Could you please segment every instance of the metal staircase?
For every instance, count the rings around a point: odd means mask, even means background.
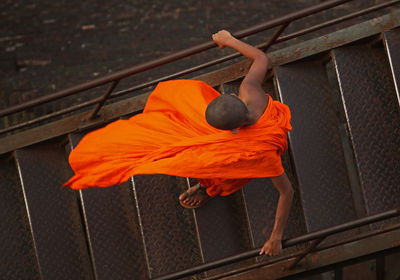
[[[198,210],[183,209],[176,198],[193,183],[192,179],[161,175],[139,175],[118,186],[75,191],[59,187],[73,175],[67,161],[69,153],[86,133],[113,120],[130,116],[142,110],[148,93],[99,107],[96,112],[76,113],[63,119],[11,134],[8,129],[0,140],[0,217],[2,221],[0,239],[0,279],[259,279],[275,279],[285,277],[304,277],[309,274],[335,270],[338,280],[345,265],[369,259],[398,261],[400,246],[400,179],[400,10],[393,8],[392,13],[332,33],[270,53],[272,68],[264,84],[266,91],[291,107],[293,129],[289,135],[290,149],[283,157],[284,166],[295,188],[295,199],[286,229],[283,255],[274,258],[256,257],[258,249],[265,241],[272,228],[278,195],[268,178],[255,179],[238,192],[226,197],[216,197]],[[246,60],[222,69],[196,77],[227,93],[237,89],[248,67]],[[377,272],[398,276],[395,268],[386,269],[378,264]],[[99,102],[104,104],[118,82],[113,82]],[[0,115],[12,114],[24,107],[0,111]],[[317,239],[310,250],[303,242]],[[274,26],[284,26],[287,22],[277,19]],[[79,91],[89,84],[73,87]],[[297,256],[299,264],[290,269]],[[208,43],[198,49],[210,48]],[[63,94],[73,92],[68,88]],[[335,232],[341,233],[326,237]]]

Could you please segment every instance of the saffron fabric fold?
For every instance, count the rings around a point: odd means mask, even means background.
[[[287,133],[291,128],[289,107],[267,96],[269,100],[268,105],[263,115],[254,125],[240,128],[239,133],[233,134],[229,131],[218,130],[207,123],[205,117],[205,111],[208,104],[221,94],[204,82],[193,80],[175,80],[159,83],[149,97],[143,112],[127,120],[119,120],[86,135],[71,153],[69,159],[70,164],[76,175],[63,185],[74,189],[83,189],[93,187],[105,187],[119,184],[138,174],[164,174],[185,177],[198,178],[200,182],[207,187],[207,191],[210,196],[231,194],[249,182],[252,178],[280,176],[283,172],[280,155],[287,149]]]

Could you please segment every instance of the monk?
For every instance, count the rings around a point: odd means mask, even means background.
[[[230,47],[241,53],[252,61],[249,71],[241,83],[238,94],[221,94],[203,82],[191,80],[178,80],[159,83],[154,91],[150,95],[142,114],[136,115],[128,120],[119,120],[86,135],[71,153],[69,160],[75,175],[64,185],[73,189],[82,189],[92,187],[105,187],[119,184],[138,174],[165,174],[184,177],[198,178],[199,183],[190,188],[178,197],[182,206],[188,208],[198,208],[215,195],[229,195],[247,184],[253,178],[269,176],[280,194],[272,233],[261,249],[260,254],[275,255],[280,254],[282,249],[281,242],[284,228],[287,221],[293,196],[293,189],[282,167],[280,156],[287,148],[287,132],[291,129],[289,108],[264,93],[261,86],[267,71],[269,61],[267,55],[258,49],[235,38],[227,31],[223,30],[211,36],[219,48]]]

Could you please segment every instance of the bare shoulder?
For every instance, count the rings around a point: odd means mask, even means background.
[[[256,123],[263,114],[268,105],[269,100],[266,94],[259,84],[242,83],[239,90],[239,94],[240,98],[244,101],[249,111],[249,117],[250,125]]]

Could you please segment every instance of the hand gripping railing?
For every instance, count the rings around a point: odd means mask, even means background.
[[[282,241],[282,248],[286,248],[306,242],[313,241],[313,245],[317,245],[320,241],[328,236],[341,232],[384,220],[395,217],[400,216],[400,207],[384,212],[362,218],[324,229],[313,232],[297,237]],[[258,256],[261,248],[246,252],[222,259],[207,263],[181,271],[158,277],[152,280],[167,280],[178,279],[206,271],[223,266]],[[312,250],[306,250],[298,257],[303,257]],[[299,258],[294,261],[298,262]]]
[[[100,109],[108,99],[113,99],[140,89],[143,89],[169,79],[173,79],[241,56],[241,53],[235,53],[191,68],[127,89],[112,94],[119,81],[125,78],[166,64],[191,55],[196,54],[215,47],[217,45],[212,41],[204,43],[142,64],[84,83],[23,103],[0,110],[0,117],[6,116],[49,102],[106,84],[111,83],[111,84],[103,96],[68,108],[57,111],[17,125],[0,130],[0,135],[27,126],[97,104],[93,111],[89,114],[90,119],[96,118]],[[287,26],[293,21],[345,3],[352,0],[330,0],[296,12],[256,25],[244,30],[232,34],[239,39],[277,26],[281,26],[274,34],[268,42],[257,46],[265,52],[271,45],[292,39],[305,34],[370,12],[400,3],[400,0],[389,1],[345,16],[284,36],[280,37],[279,36]]]

